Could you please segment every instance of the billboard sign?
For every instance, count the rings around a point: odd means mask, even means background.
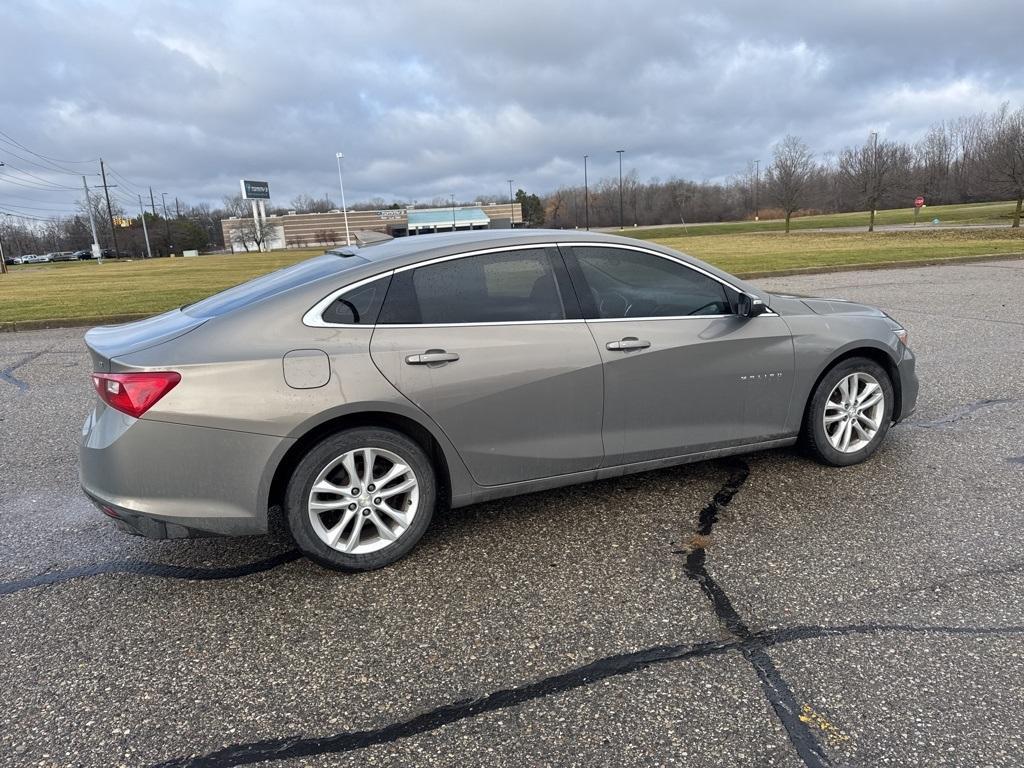
[[[268,182],[264,181],[248,180],[240,180],[243,199],[254,200],[269,200],[270,198]]]

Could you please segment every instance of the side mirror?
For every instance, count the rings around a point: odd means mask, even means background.
[[[763,314],[770,310],[768,307],[761,299],[746,293],[740,293],[738,299],[738,312],[739,316],[747,318],[753,318]]]

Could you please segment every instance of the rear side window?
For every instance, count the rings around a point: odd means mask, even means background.
[[[565,319],[566,313],[556,276],[552,255],[542,249],[526,249],[459,258],[397,273],[393,277],[378,324],[442,324],[520,322]]]
[[[321,318],[325,323],[352,325],[371,325],[375,324],[386,294],[391,277],[387,276],[340,294],[323,312]]]
[[[732,309],[724,286],[716,280],[683,264],[645,252],[614,248],[594,247],[573,247],[573,253],[589,289],[598,318],[630,318],[730,314]]]

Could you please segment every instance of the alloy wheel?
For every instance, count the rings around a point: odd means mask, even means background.
[[[826,437],[833,448],[842,453],[855,453],[869,444],[881,428],[885,405],[883,391],[878,381],[868,373],[856,372],[846,376],[837,383],[826,401],[823,416],[823,424]]]
[[[358,555],[379,551],[391,545],[407,531],[416,514],[419,501],[419,485],[415,472],[399,455],[385,449],[365,447],[348,451],[327,464],[316,477],[308,498],[308,514],[313,529],[321,540],[330,547],[345,554]]]

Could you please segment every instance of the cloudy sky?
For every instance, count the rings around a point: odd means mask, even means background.
[[[146,187],[188,200],[215,200],[237,191],[239,177],[268,179],[275,202],[285,206],[297,193],[338,196],[335,151],[344,151],[348,203],[373,196],[424,201],[452,192],[465,201],[483,193],[507,194],[507,178],[531,192],[582,182],[582,155],[591,155],[591,179],[617,173],[616,149],[626,149],[625,166],[643,177],[721,179],[740,171],[749,160],[770,158],[771,146],[788,132],[802,136],[819,155],[863,140],[872,129],[891,139],[914,140],[933,122],[1024,100],[1023,19],[1019,1],[775,2],[511,2],[261,2],[31,2],[4,0],[0,79],[0,184],[0,210],[42,214],[74,207],[76,179],[28,150],[58,161],[61,169],[95,172],[96,163],[71,163],[103,157],[116,172],[117,194],[124,202]]]

